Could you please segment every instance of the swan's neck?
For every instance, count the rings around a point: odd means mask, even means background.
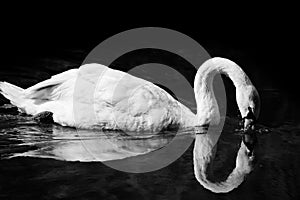
[[[195,125],[200,126],[207,124],[214,125],[218,125],[220,121],[220,115],[218,106],[213,89],[213,83],[214,77],[218,74],[224,74],[231,79],[236,89],[236,100],[242,117],[246,116],[248,107],[251,104],[252,92],[256,90],[247,76],[240,67],[233,62],[229,60],[221,58],[212,58],[204,63],[199,69],[196,75],[194,83],[195,96],[197,104],[197,116]],[[217,142],[220,134],[219,130],[209,132],[206,134],[196,135],[194,150],[194,169],[197,180],[206,188],[214,192],[227,192],[239,186],[244,179],[245,175],[249,173],[252,169],[251,165],[252,161],[247,155],[248,151],[245,145],[242,143],[236,159],[236,167],[229,176],[226,181],[214,183],[207,179],[207,168],[209,164],[214,158]]]
[[[201,66],[197,72],[194,82],[194,89],[197,106],[197,114],[196,125],[199,126],[207,124],[215,125],[220,123],[220,115],[218,106],[213,89],[213,83],[214,77],[218,74],[224,74],[230,78],[236,88],[237,97],[238,105],[240,109],[242,115],[246,114],[244,110],[240,108],[238,97],[242,93],[247,86],[252,85],[251,82],[247,76],[239,66],[233,62],[227,59],[221,58],[212,58],[207,61]]]

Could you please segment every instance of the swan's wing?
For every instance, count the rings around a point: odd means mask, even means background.
[[[49,79],[41,82],[31,87],[27,88],[24,92],[25,96],[28,99],[43,100],[56,100],[63,97],[70,93],[72,86],[72,84],[76,78],[78,73],[78,69],[72,69],[53,76]]]
[[[94,96],[95,104],[94,108],[96,113],[98,113],[98,120],[99,124],[106,121],[111,122],[116,122],[115,126],[123,130],[141,131],[146,130],[150,130],[152,131],[161,129],[173,123],[177,123],[181,104],[165,91],[152,83],[120,71],[108,69],[100,80],[97,85]]]
[[[152,83],[121,71],[111,69],[105,66],[97,64],[86,64],[77,69],[73,69],[54,76],[25,90],[25,94],[27,98],[33,100],[33,105],[39,105],[47,102],[44,107],[39,107],[38,111],[47,110],[51,107],[51,111],[54,111],[56,122],[67,125],[85,128],[92,128],[93,125],[104,127],[115,128],[117,127],[123,130],[131,130],[135,131],[144,130],[155,130],[163,128],[179,120],[180,112],[180,103],[165,91]],[[73,120],[69,120],[74,112],[76,119],[76,125]]]

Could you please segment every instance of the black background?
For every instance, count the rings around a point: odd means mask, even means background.
[[[1,69],[0,76],[8,81],[22,87],[26,85],[4,75],[9,73],[20,74],[22,65],[33,69],[32,73],[38,71],[36,66],[41,58],[54,58],[77,57],[68,53],[64,49],[71,50],[83,49],[86,54],[108,37],[129,29],[149,26],[170,28],[190,36],[198,42],[209,52],[212,57],[219,56],[228,58],[239,64],[249,76],[252,81],[260,91],[272,89],[278,91],[276,95],[263,99],[262,107],[267,115],[261,115],[259,119],[264,118],[270,121],[287,121],[280,118],[287,113],[293,112],[296,119],[300,120],[298,103],[299,99],[298,51],[297,12],[297,6],[287,5],[280,2],[274,8],[274,2],[265,6],[258,4],[242,1],[243,5],[229,8],[217,3],[210,5],[205,5],[201,2],[197,5],[186,6],[188,2],[181,3],[173,2],[163,6],[161,2],[153,2],[141,1],[132,5],[123,6],[118,1],[109,6],[103,3],[82,5],[78,3],[74,8],[74,2],[63,5],[42,1],[40,5],[34,4],[19,5],[18,1],[9,6],[1,5],[0,42],[1,56],[0,65]],[[71,198],[98,198],[114,195],[132,199],[132,195],[136,195],[139,199],[143,188],[147,191],[146,196],[155,195],[177,186],[185,185],[190,189],[181,194],[188,199],[196,199],[200,197],[211,199],[227,198],[232,199],[298,199],[299,168],[298,163],[299,154],[298,129],[293,125],[286,125],[273,131],[269,134],[261,134],[259,139],[265,155],[260,160],[261,165],[240,189],[224,195],[211,194],[204,190],[194,178],[192,168],[191,153],[186,153],[187,157],[170,166],[163,171],[152,173],[143,174],[137,188],[127,184],[128,175],[108,168],[97,163],[74,163],[55,161],[51,159],[23,158],[10,159],[1,161],[2,183],[1,182],[3,197],[36,198],[62,197],[65,186],[69,190],[65,193]],[[85,57],[84,52],[75,59],[79,64]],[[41,76],[37,78],[41,81],[50,75],[46,77]],[[228,151],[232,158],[235,154]],[[283,104],[288,104],[288,108],[284,108]],[[220,164],[220,168],[226,164]]]
[[[220,5],[218,10],[216,5],[196,5],[187,8],[183,5],[175,3],[180,9],[175,10],[173,3],[165,6],[148,2],[138,4],[139,8],[127,5],[130,9],[118,3],[112,6],[108,6],[102,3],[98,5],[84,5],[77,4],[76,8],[71,5],[55,5],[47,4],[36,6],[24,5],[9,7],[1,16],[1,52],[1,69],[7,71],[12,70],[8,67],[13,63],[20,65],[31,62],[37,58],[52,55],[60,55],[62,49],[83,49],[87,53],[104,40],[113,35],[132,28],[152,26],[173,29],[190,36],[198,42],[209,52],[212,57],[219,56],[228,58],[241,65],[259,90],[276,89],[289,98],[289,101],[295,103],[299,101],[298,88],[297,38],[297,13],[284,5],[279,5],[275,8],[272,4],[267,6],[259,5],[243,5],[238,8],[232,6],[230,10]],[[84,56],[77,58],[83,60]]]

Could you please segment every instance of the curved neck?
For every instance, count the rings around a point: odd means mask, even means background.
[[[246,114],[251,94],[254,90],[254,87],[248,77],[238,65],[228,59],[220,58],[212,58],[205,62],[199,69],[196,75],[194,83],[195,96],[197,104],[197,112],[196,125],[201,126],[207,124],[214,125],[218,125],[220,121],[220,115],[218,106],[213,89],[213,83],[214,77],[218,74],[224,74],[231,79],[236,89],[236,100],[242,116],[243,118]],[[214,158],[218,139],[221,132],[212,132],[206,134],[196,135],[196,138],[194,148],[194,170],[197,180],[206,188],[214,192],[220,193],[221,192],[228,192],[239,186],[243,181],[246,174],[250,173],[251,169],[251,163],[252,161],[247,154],[248,150],[242,141],[236,160],[236,167],[229,176],[226,181],[214,183],[207,179],[207,169],[209,164]]]
[[[212,182],[207,179],[207,171],[208,165],[214,158],[216,148],[212,144],[210,138],[206,135],[196,135],[196,138],[194,148],[193,158],[194,162],[194,170],[195,176],[201,185],[215,193],[225,193],[230,191],[239,186],[243,181],[246,175],[251,172],[252,168],[251,165],[252,161],[247,155],[248,152],[246,147],[243,142],[242,142],[236,158],[236,167],[228,177],[226,181],[222,182]]]
[[[246,87],[252,84],[248,77],[238,65],[231,61],[227,59],[215,57],[208,60],[198,69],[194,82],[194,87],[195,97],[197,104],[197,120],[196,125],[202,126],[200,125],[210,124],[217,125],[220,121],[220,115],[218,106],[213,89],[213,81],[216,74],[224,74],[230,78],[235,86],[237,94],[242,93]],[[242,109],[240,109],[242,115],[244,115]]]

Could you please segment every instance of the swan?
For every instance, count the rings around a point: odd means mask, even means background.
[[[135,77],[124,72],[112,69],[100,64],[86,64],[77,69],[72,69],[52,77],[31,87],[24,89],[6,82],[0,82],[0,92],[14,105],[21,111],[31,115],[38,115],[44,112],[52,112],[54,122],[67,126],[86,129],[102,129],[121,130],[132,133],[154,132],[172,127],[184,128],[211,125],[218,125],[220,121],[220,113],[213,89],[213,78],[219,73],[227,75],[232,81],[236,89],[236,101],[241,115],[244,120],[245,128],[252,126],[254,119],[247,116],[253,116],[257,119],[260,109],[260,104],[258,92],[242,69],[234,62],[224,58],[216,57],[205,61],[198,70],[194,80],[194,90],[197,106],[197,114],[194,113],[163,90],[151,82]],[[247,174],[251,172],[253,156],[249,156],[249,150],[242,140],[236,159],[236,167],[225,181],[216,183],[209,181],[206,176],[208,164],[213,160],[216,150],[215,145],[219,136],[214,134],[196,134],[194,149],[194,171],[197,181],[206,188],[217,193],[230,191],[239,186]]]

